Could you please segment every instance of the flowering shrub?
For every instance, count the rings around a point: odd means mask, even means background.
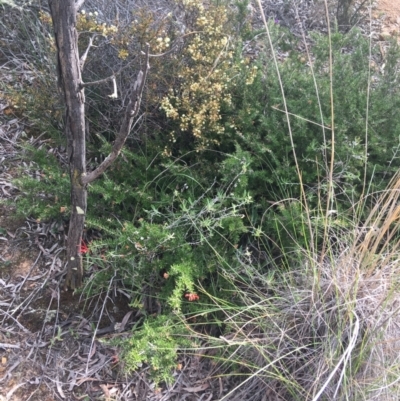
[[[162,100],[161,107],[169,118],[178,122],[178,132],[174,131],[170,132],[170,141],[174,143],[178,134],[193,136],[197,144],[197,150],[201,150],[213,143],[218,145],[221,141],[221,136],[224,132],[224,127],[221,123],[221,106],[231,104],[231,99],[228,85],[234,73],[234,46],[232,42],[232,38],[226,30],[228,19],[227,7],[217,6],[205,8],[200,0],[181,1],[191,18],[191,26],[186,25],[184,35],[188,37],[188,45],[184,48],[180,57],[183,63],[178,75],[178,85],[174,86]],[[164,153],[170,153],[167,146]]]

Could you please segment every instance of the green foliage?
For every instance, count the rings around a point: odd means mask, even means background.
[[[69,176],[61,167],[55,156],[46,148],[36,149],[31,146],[26,146],[24,158],[28,161],[21,168],[21,176],[13,182],[22,192],[15,201],[17,207],[16,209],[18,216],[33,216],[37,219],[42,220],[48,220],[54,218],[68,218],[69,196],[69,184],[70,186]]]
[[[26,131],[35,134],[41,134],[45,132],[49,136],[60,139],[59,130],[63,107],[57,88],[56,75],[56,60],[53,39],[38,17],[37,9],[29,4],[19,2],[23,7],[17,7],[12,10],[0,10],[0,43],[4,57],[8,60],[8,79],[0,81],[2,96],[6,98],[14,113],[19,117],[27,117],[32,124]]]
[[[287,59],[279,63],[279,68],[290,118],[294,150],[291,144],[287,122],[284,112],[281,89],[272,58],[266,55],[255,62],[257,74],[249,79],[252,64],[243,63],[241,71],[230,88],[232,105],[224,114],[225,130],[228,139],[223,143],[227,150],[231,139],[235,140],[243,151],[251,155],[246,175],[247,187],[255,201],[249,216],[252,225],[259,226],[277,243],[292,243],[294,238],[304,244],[310,239],[303,233],[306,210],[295,201],[281,203],[286,199],[300,200],[300,182],[294,160],[293,150],[297,156],[302,182],[306,191],[308,210],[317,215],[323,210],[326,197],[331,155],[331,130],[330,77],[328,65],[329,45],[325,35],[313,34],[314,43],[311,49],[313,60],[313,72],[304,56],[295,51],[296,41],[287,31],[272,22],[269,26],[275,48],[285,49],[289,55]],[[335,122],[335,148],[333,174],[335,198],[333,208],[342,213],[348,212],[363,192],[365,164],[366,162],[366,182],[370,184],[369,191],[383,190],[399,167],[399,120],[395,116],[399,106],[400,95],[397,83],[399,76],[394,67],[399,57],[398,46],[394,44],[386,55],[388,71],[382,75],[378,69],[370,68],[368,59],[370,43],[355,29],[345,35],[337,32],[332,35],[333,69],[332,73]],[[265,47],[264,39],[258,38],[256,46]],[[367,126],[367,99],[370,95]],[[378,57],[378,50],[373,48],[372,52]]]
[[[170,269],[169,279],[175,279],[175,287],[173,290],[171,295],[168,300],[169,305],[175,310],[180,311],[182,304],[182,295],[186,292],[190,293],[194,293],[194,278],[198,274],[198,270],[194,262],[188,261],[184,261],[183,263],[177,264],[172,265]]]
[[[123,356],[127,370],[134,370],[146,363],[150,368],[150,377],[157,383],[164,382],[171,383],[173,379],[172,373],[177,364],[177,351],[181,348],[192,345],[188,339],[183,335],[188,334],[184,326],[175,318],[164,316],[159,316],[155,318],[149,318],[140,329],[134,331],[129,339],[117,343],[123,347]]]
[[[205,189],[201,184],[201,174],[177,162],[160,172],[158,167],[138,168],[137,172],[139,176],[145,171],[148,177],[156,177],[152,180],[138,180],[138,175],[131,173],[118,183],[117,175],[126,168],[131,168],[133,161],[138,161],[133,153],[125,151],[116,169],[112,169],[105,177],[94,184],[91,190],[91,200],[95,199],[96,205],[89,208],[87,223],[88,228],[99,229],[106,234],[102,239],[91,244],[91,257],[95,259],[101,256],[118,271],[119,275],[126,285],[139,290],[146,283],[157,289],[173,309],[180,310],[185,291],[193,292],[195,283],[206,280],[214,272],[235,258],[235,249],[242,233],[248,231],[243,222],[244,207],[251,202],[251,198],[240,186],[235,188],[235,183],[241,180],[246,169],[244,161],[234,156],[226,157],[232,176]],[[97,286],[101,290],[105,276],[101,276]],[[96,280],[92,281],[92,288],[96,288]],[[162,277],[164,273],[168,274],[168,280]],[[106,219],[101,217],[105,215],[113,216]],[[96,199],[95,193],[103,196]],[[108,195],[112,201],[107,203]]]

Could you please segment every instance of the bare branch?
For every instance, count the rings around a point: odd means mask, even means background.
[[[80,8],[81,8],[85,1],[86,0],[77,0],[75,4],[76,13],[77,12],[78,12]]]
[[[117,85],[116,80],[114,75],[113,78],[113,92],[109,97],[113,99],[117,99],[118,98]]]
[[[139,71],[138,76],[133,85],[132,91],[119,132],[113,144],[113,147],[111,152],[95,170],[82,177],[82,184],[86,185],[96,179],[113,163],[120,153],[123,146],[131,130],[133,120],[138,114],[141,102],[143,92],[149,68],[150,68],[149,61],[149,46],[147,43],[146,50],[146,62],[143,70]]]
[[[112,80],[117,76],[123,71],[133,64],[136,60],[137,59],[134,59],[118,70],[117,72],[110,76],[106,78],[96,81],[89,82],[87,83],[81,82],[80,84],[80,88],[87,87],[85,86],[97,85],[105,83]]]
[[[82,82],[79,84],[81,89],[87,86],[97,85],[105,83],[111,81],[123,71],[132,65],[136,60],[137,59],[134,59],[118,70],[117,72],[110,76],[106,78],[97,81],[87,82]],[[143,55],[146,55],[146,57],[153,57],[157,58],[158,57],[162,57],[171,54],[179,44],[179,40],[176,40],[169,50],[163,53],[157,54],[148,54],[146,49],[146,52],[142,52]],[[182,39],[187,36],[201,32],[203,31],[195,31],[188,33],[178,38],[178,39]]]
[[[93,41],[96,36],[99,36],[97,35],[96,34],[89,38],[89,43],[83,55],[81,56],[80,61],[80,67],[81,71],[83,71],[84,65],[85,63],[90,49],[93,45]]]

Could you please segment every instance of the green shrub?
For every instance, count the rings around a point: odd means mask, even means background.
[[[163,295],[175,309],[179,309],[185,291],[192,291],[194,283],[205,279],[211,274],[224,266],[228,259],[234,259],[235,251],[241,236],[247,229],[243,223],[244,207],[251,202],[251,198],[240,186],[235,188],[235,184],[244,175],[245,167],[243,160],[236,160],[236,165],[229,161],[231,178],[207,188],[202,185],[201,172],[197,173],[185,165],[175,163],[160,171],[159,166],[144,168],[138,165],[138,176],[132,173],[119,183],[114,174],[120,174],[121,169],[127,168],[131,170],[134,161],[139,162],[134,153],[125,151],[116,170],[113,169],[91,187],[92,200],[96,202],[89,210],[87,221],[88,228],[96,228],[105,233],[104,238],[91,244],[92,257],[101,254],[106,261],[117,270],[120,277],[128,285],[138,289],[153,276],[152,287],[162,289]],[[147,180],[137,179],[146,170]],[[164,272],[170,276],[168,280],[161,279]],[[104,215],[110,216],[104,219]]]
[[[188,333],[183,325],[175,318],[164,316],[148,319],[141,328],[133,332],[129,340],[115,342],[119,345],[122,345],[123,355],[127,370],[136,370],[144,364],[150,366],[150,377],[157,383],[164,382],[171,383],[173,380],[172,371],[177,368],[177,351],[181,348],[194,347],[197,345],[184,336]]]
[[[27,145],[23,153],[23,158],[27,161],[20,167],[20,177],[14,180],[14,184],[19,188],[21,192],[13,202],[15,201],[17,214],[22,217],[30,216],[43,221],[62,218],[67,219],[69,214],[69,177],[67,171],[60,166],[59,162],[51,151],[55,149],[48,146],[51,142],[47,142],[47,146],[43,146],[37,149],[32,146]]]
[[[350,212],[364,190],[364,180],[368,183],[370,192],[383,190],[398,169],[399,131],[398,120],[395,116],[400,98],[396,83],[399,78],[394,66],[399,58],[398,46],[394,43],[387,55],[388,71],[382,74],[368,65],[369,42],[355,29],[347,34],[335,32],[332,36],[333,68],[333,92],[335,119],[335,148],[333,174],[334,203],[331,208],[343,213]],[[232,137],[244,151],[249,153],[251,161],[246,175],[248,183],[247,188],[255,201],[251,208],[251,223],[255,226],[262,224],[262,230],[271,234],[272,240],[278,242],[282,240],[282,230],[276,227],[284,227],[288,244],[294,239],[301,240],[303,228],[301,221],[306,221],[305,206],[297,203],[300,198],[300,184],[283,107],[282,96],[278,78],[271,58],[265,53],[255,64],[257,73],[249,83],[246,64],[231,87],[232,106],[224,115],[227,146]],[[303,56],[294,50],[296,41],[287,31],[272,22],[269,26],[275,47],[288,51],[288,58],[278,64],[290,118],[294,146],[301,174],[301,181],[306,191],[307,209],[314,212],[314,219],[324,210],[331,153],[331,132],[330,75],[328,69],[328,54],[329,44],[325,35],[315,34],[311,51],[313,58],[313,72]],[[292,199],[293,202],[282,204],[283,199]],[[366,120],[368,114],[368,132],[366,133]],[[369,95],[369,109],[367,114],[367,99]],[[304,244],[310,240],[304,237]]]

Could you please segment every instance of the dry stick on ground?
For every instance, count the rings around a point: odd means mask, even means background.
[[[143,71],[140,71],[131,91],[127,108],[118,134],[110,154],[98,168],[87,175],[86,169],[85,114],[85,102],[84,85],[82,81],[82,69],[86,55],[79,57],[78,42],[78,35],[76,27],[77,19],[77,8],[84,2],[71,0],[49,0],[49,4],[52,18],[58,59],[58,81],[64,96],[65,108],[65,133],[67,141],[69,169],[71,185],[71,212],[66,250],[66,267],[67,273],[65,287],[73,289],[81,286],[83,274],[82,256],[80,251],[87,205],[87,185],[101,175],[113,162],[118,156],[132,127],[133,120],[138,113],[149,66],[149,44],[146,48],[146,60]]]

